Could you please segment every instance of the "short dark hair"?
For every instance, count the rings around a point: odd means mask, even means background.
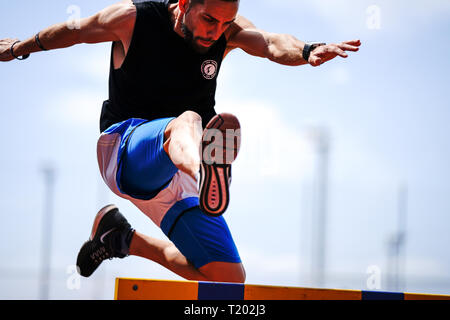
[[[206,0],[190,0],[190,5],[200,4],[204,4],[204,1]],[[229,2],[237,2],[241,0],[222,0],[220,1]]]

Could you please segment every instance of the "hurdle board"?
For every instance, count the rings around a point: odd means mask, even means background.
[[[450,295],[444,295],[413,293],[372,291],[339,289],[321,289],[313,288],[291,287],[227,283],[211,282],[164,280],[148,279],[116,278],[115,287],[115,300],[450,300]]]

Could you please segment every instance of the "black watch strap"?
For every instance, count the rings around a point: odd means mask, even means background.
[[[22,41],[18,40],[16,41],[12,44],[10,48],[10,52],[13,57],[18,60],[23,60],[27,59],[30,55],[31,54],[26,54],[21,57],[16,56],[14,53],[14,45]]]
[[[311,43],[305,43],[305,44],[302,55],[303,55],[303,59],[308,62],[309,62],[309,59],[311,52],[319,46],[325,45],[325,43],[313,42]]]

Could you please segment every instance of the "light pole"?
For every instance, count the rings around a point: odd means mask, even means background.
[[[328,200],[328,182],[330,138],[328,130],[323,128],[313,128],[309,133],[309,137],[315,148],[316,158],[317,156],[314,190],[313,224],[312,245],[312,251],[311,272],[314,285],[321,287],[325,282],[326,248]]]
[[[405,250],[406,234],[407,212],[408,192],[406,184],[401,184],[398,190],[397,224],[397,229],[396,231],[389,240],[388,247],[388,288],[393,291],[405,290],[404,272],[405,264]]]
[[[41,169],[44,175],[45,189],[45,196],[43,217],[42,224],[41,260],[41,266],[40,275],[39,298],[42,300],[48,300],[49,296],[50,281],[52,238],[53,214],[54,185],[55,177],[55,171],[54,167],[50,165],[46,165]]]

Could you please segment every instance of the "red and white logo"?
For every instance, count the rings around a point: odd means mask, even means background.
[[[211,80],[212,79],[217,75],[218,65],[216,61],[212,60],[206,60],[202,65],[201,70],[203,75],[205,79]]]

